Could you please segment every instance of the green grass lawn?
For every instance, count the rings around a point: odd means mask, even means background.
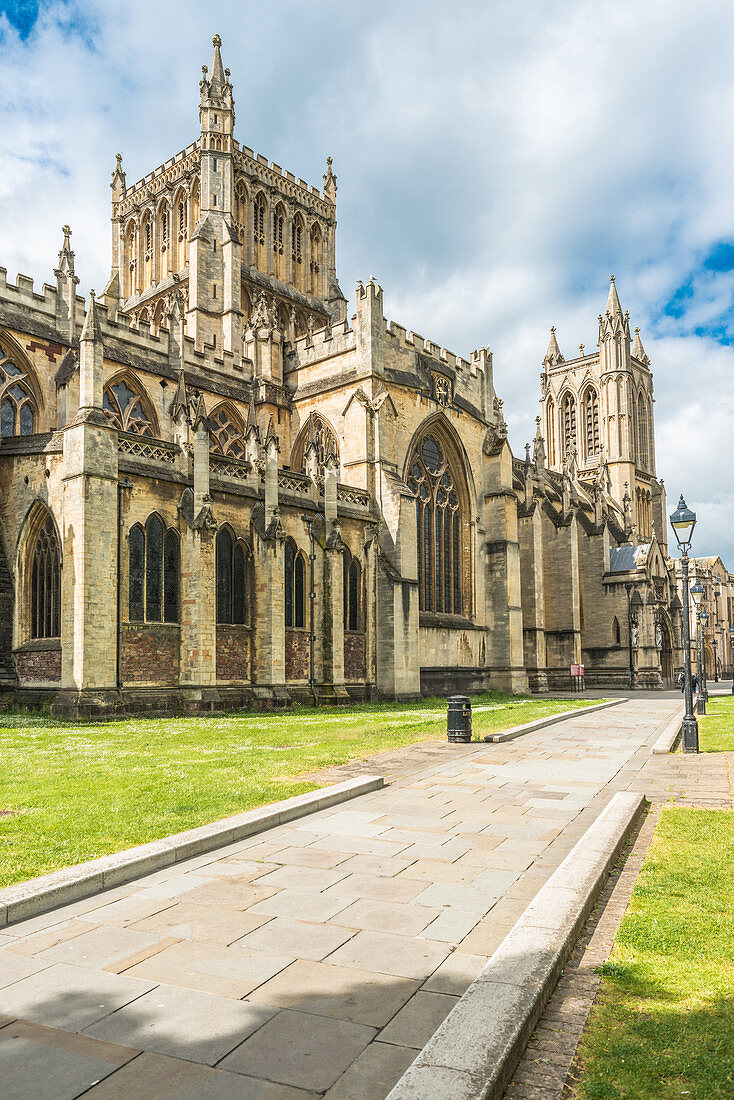
[[[571,1094],[576,1100],[730,1100],[734,1095],[734,950],[734,814],[730,811],[666,808],[662,814],[609,961],[602,968],[601,988],[579,1047],[581,1075]]]
[[[374,704],[329,710],[305,708],[271,714],[247,712],[196,718],[135,719],[105,723],[68,723],[37,715],[0,715],[0,885],[7,885],[65,866],[120,850],[318,787],[309,773],[329,765],[334,765],[425,740],[446,738],[445,700],[432,699],[412,705]],[[477,737],[596,700],[552,701],[487,693],[473,699],[474,707],[486,707],[474,714],[473,731]]]
[[[701,751],[711,752],[734,751],[734,695],[718,697],[710,696],[707,705],[707,714],[698,716],[699,728],[699,746]]]

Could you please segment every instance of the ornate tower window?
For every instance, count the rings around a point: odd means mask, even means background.
[[[547,453],[547,460],[550,467],[555,466],[557,460],[556,451],[556,408],[553,399],[549,397],[546,408],[546,431]]]
[[[563,457],[566,458],[570,457],[571,453],[578,454],[577,439],[576,402],[575,398],[571,393],[567,393],[563,399],[562,408],[563,452]]]
[[[118,430],[137,435],[155,436],[154,415],[146,398],[130,386],[124,377],[106,387],[103,396],[103,407],[109,419]]]
[[[248,549],[242,541],[237,539],[228,527],[222,527],[217,535],[216,544],[217,612],[217,623],[243,625],[247,622],[248,601],[247,596],[247,567]]]
[[[59,541],[51,514],[47,513],[33,545],[30,566],[30,605],[29,609],[30,635],[32,639],[60,637],[60,585],[61,569]]]
[[[465,564],[467,560],[466,505],[462,506],[463,488],[463,473],[454,461],[449,460],[446,446],[437,434],[426,434],[415,447],[408,468],[408,485],[416,496],[420,610],[451,614],[465,614],[469,605],[465,592]]]
[[[210,430],[210,445],[212,452],[240,459],[245,458],[244,437],[244,427],[241,420],[225,405],[217,408],[209,418]]]
[[[277,278],[282,278],[282,259],[284,252],[284,210],[280,203],[276,208],[273,214],[273,225],[272,246],[274,261],[274,273]]]
[[[592,386],[588,386],[584,395],[582,409],[584,428],[584,440],[587,458],[600,452],[599,402],[597,392]]]
[[[266,206],[265,199],[261,192],[255,198],[253,206],[253,236],[254,258],[255,266],[259,268],[263,267],[263,256],[262,252],[265,242]]]
[[[320,276],[322,263],[322,238],[321,231],[317,223],[311,228],[310,243],[310,250],[311,254],[310,269],[310,293],[315,296],[320,296],[321,290],[321,280]]]
[[[21,369],[14,360],[5,357],[0,347],[0,434],[3,438],[33,434],[36,429],[37,419],[37,410],[36,403],[28,383],[28,374]]]
[[[638,460],[641,467],[647,471],[650,467],[649,426],[647,404],[644,396],[641,391],[638,397],[637,433],[638,439]]]
[[[152,239],[152,222],[150,214],[146,214],[143,226],[143,290],[153,283],[153,262]]]

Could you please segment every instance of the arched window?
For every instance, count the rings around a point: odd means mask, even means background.
[[[177,531],[172,527],[166,531],[159,516],[154,513],[148,519],[144,527],[137,523],[130,529],[128,549],[129,562],[128,617],[130,622],[179,622],[180,545]]]
[[[244,625],[247,621],[248,600],[247,595],[247,568],[248,550],[242,541],[236,539],[226,526],[219,530],[216,540],[217,614],[217,623]]]
[[[343,603],[344,629],[350,631],[357,631],[361,629],[361,592],[360,588],[361,578],[361,571],[359,563],[351,555],[346,547],[343,552]]]
[[[284,249],[284,225],[285,219],[283,206],[279,203],[273,214],[273,233],[272,237],[273,261],[273,269],[274,273],[277,278],[282,278],[282,272]]]
[[[179,271],[186,265],[187,219],[187,207],[186,198],[183,192],[179,192],[179,196],[176,205],[176,242],[175,255],[173,262],[172,270]]]
[[[408,485],[417,497],[417,523],[420,608],[425,611],[454,614],[466,614],[470,605],[465,578],[468,569],[466,504],[461,501],[465,495],[463,477],[457,459],[449,460],[448,449],[438,434],[425,434],[413,450],[408,469]]]
[[[588,386],[582,400],[582,411],[584,430],[585,457],[590,457],[600,453],[599,399],[596,391],[593,386]]]
[[[20,435],[32,435],[37,429],[37,406],[29,382],[29,376],[18,364],[15,360],[6,355],[0,347],[0,434],[3,438]]]
[[[578,455],[577,436],[576,411],[576,403],[575,398],[571,393],[567,393],[563,399],[562,408],[562,429],[563,457],[568,458],[572,451]]]
[[[159,239],[161,259],[160,260],[160,274],[162,278],[169,272],[171,256],[170,253],[170,214],[167,204],[161,208],[159,219]]]
[[[305,559],[303,553],[298,550],[292,540],[287,539],[285,545],[285,628],[302,628],[305,624]]]
[[[552,398],[549,397],[546,408],[546,425],[547,457],[548,465],[552,467],[556,465],[556,411],[555,404]]]
[[[618,619],[614,616],[612,623],[612,639],[614,645],[621,645],[621,634],[620,625]]]
[[[291,246],[292,270],[292,280],[297,289],[303,290],[303,236],[304,230],[303,221],[299,213],[293,220],[291,228]]]
[[[322,244],[322,235],[318,224],[314,224],[311,230],[310,239],[310,293],[315,296],[319,296],[321,291]]]
[[[141,289],[145,289],[151,285],[153,281],[153,232],[152,220],[150,213],[146,213],[143,220],[142,228],[143,250],[143,283]]]
[[[191,217],[194,228],[198,222],[200,214],[200,190],[198,178],[195,178],[191,187]]]
[[[247,193],[247,189],[243,181],[239,180],[235,186],[234,219],[239,235],[240,242],[244,245],[245,239],[245,233],[247,218],[248,197]]]
[[[47,513],[34,541],[30,566],[30,635],[32,639],[60,637],[60,591],[61,569],[59,540],[51,514]]]
[[[650,468],[648,419],[647,404],[644,396],[641,391],[638,397],[638,414],[637,418],[638,430],[638,461],[640,466],[645,470]]]
[[[263,195],[260,192],[255,198],[253,205],[253,224],[252,228],[253,232],[254,262],[256,267],[261,268],[263,265],[263,251],[265,243],[266,203]]]
[[[155,436],[155,417],[150,403],[130,378],[123,377],[105,386],[103,397],[103,407],[109,419],[117,429],[131,434]]]
[[[320,466],[324,465],[327,453],[331,449],[338,459],[339,451],[336,434],[325,417],[318,413],[311,413],[306,423],[300,432],[292,451],[291,460],[291,469],[298,472],[305,472],[305,453],[308,440],[312,435],[315,440],[317,451],[317,458]]]
[[[228,406],[222,405],[209,416],[210,434],[211,452],[240,459],[245,457],[244,440],[244,424]]]

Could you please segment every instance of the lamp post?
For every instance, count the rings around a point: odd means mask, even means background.
[[[690,595],[693,601],[695,609],[697,664],[697,689],[696,712],[700,714],[705,714],[705,699],[702,688],[703,676],[702,637],[701,603],[704,593],[704,589],[697,577],[690,589]]]
[[[629,689],[632,690],[633,686],[633,654],[632,633],[631,592],[634,585],[630,582],[625,582],[624,586],[627,594],[628,626],[628,656],[629,678]]]
[[[699,752],[698,735],[698,724],[694,714],[691,683],[689,602],[688,587],[688,554],[696,521],[696,514],[687,507],[684,499],[681,495],[678,507],[669,518],[681,552],[683,598],[684,693],[685,703],[685,714],[682,724],[682,746],[683,752],[695,753]]]

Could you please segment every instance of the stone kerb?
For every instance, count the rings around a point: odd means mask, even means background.
[[[643,795],[621,792],[614,795],[607,806],[533,900],[477,978],[390,1093],[387,1100],[430,1100],[439,1096],[444,1100],[500,1100],[577,938],[626,839],[644,805]]]
[[[682,723],[685,707],[681,705],[666,725],[662,733],[652,746],[650,751],[652,755],[657,755],[668,754],[674,751],[681,734]]]

